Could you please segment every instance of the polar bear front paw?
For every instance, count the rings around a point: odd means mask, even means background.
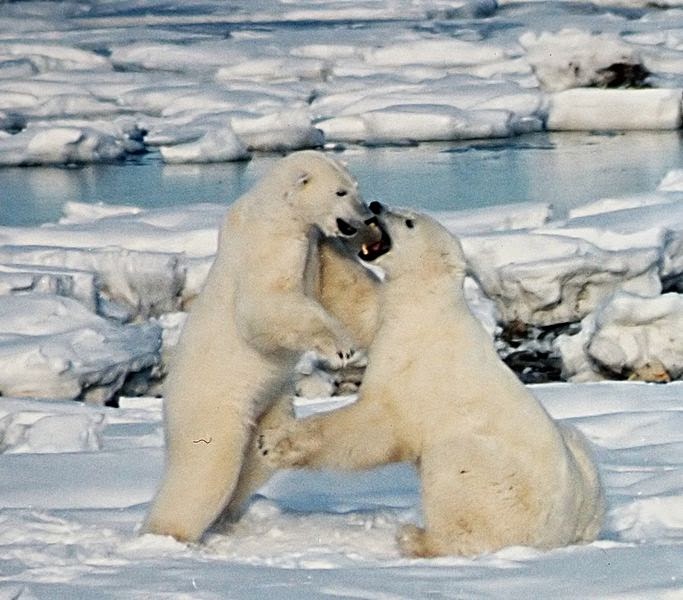
[[[256,437],[257,448],[264,461],[277,468],[300,467],[305,466],[308,462],[308,457],[320,447],[319,441],[315,435],[309,435],[305,432],[295,431],[289,428],[279,428],[277,429],[265,429],[258,433]]]
[[[335,345],[335,348],[316,348],[316,351],[320,358],[322,364],[332,370],[339,370],[354,362],[358,353],[355,349],[349,346],[343,346]]]
[[[352,343],[342,341],[334,344],[319,344],[315,347],[315,351],[320,360],[320,363],[326,368],[333,371],[338,371],[347,367],[358,366],[363,366],[366,361],[366,353],[362,350],[356,349]]]

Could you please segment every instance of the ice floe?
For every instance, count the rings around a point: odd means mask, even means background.
[[[638,1],[632,8],[587,14],[563,3],[547,3],[539,14],[520,3],[477,0],[454,3],[435,0],[353,3],[326,2],[304,3],[272,0],[255,4],[207,2],[174,12],[154,2],[103,7],[89,2],[58,10],[36,9],[36,3],[6,4],[0,8],[0,127],[8,134],[0,137],[0,165],[73,164],[121,160],[141,151],[160,152],[163,161],[188,163],[242,160],[252,151],[277,151],[342,143],[399,144],[456,139],[507,137],[538,130],[673,129],[680,127],[683,68],[679,14],[666,3],[653,6]],[[111,121],[126,117],[140,134],[82,124],[83,117]],[[331,37],[325,27],[341,33]]]
[[[681,378],[680,360],[664,332],[677,330],[683,308],[676,300],[683,285],[683,199],[678,191],[665,192],[661,190],[636,196],[600,199],[572,210],[565,219],[555,217],[551,205],[535,203],[434,213],[463,243],[472,277],[467,283],[468,302],[511,363],[549,359],[560,361],[564,377],[576,379],[656,377],[648,374],[646,365],[656,365],[666,379]],[[0,300],[16,301],[11,311],[39,311],[41,305],[16,300],[48,296],[62,307],[74,307],[76,321],[83,320],[85,310],[105,328],[107,336],[129,335],[150,324],[149,339],[155,350],[143,352],[147,362],[133,365],[135,358],[123,359],[111,383],[93,382],[103,374],[86,376],[73,369],[39,364],[36,369],[52,369],[54,380],[21,393],[79,397],[93,387],[104,390],[101,397],[108,400],[135,371],[144,373],[136,379],[139,390],[155,387],[157,371],[145,387],[144,376],[150,366],[164,365],[171,353],[186,311],[202,287],[216,249],[218,227],[226,209],[220,205],[197,204],[179,208],[143,209],[134,206],[67,203],[60,222],[39,227],[0,227]],[[335,379],[319,373],[299,385],[317,395],[332,393]],[[0,383],[19,394],[22,386],[14,381],[16,369],[0,377]],[[26,367],[20,370],[27,380],[48,381]],[[630,347],[625,356],[604,349]],[[11,356],[18,346],[1,347]],[[663,316],[648,318],[659,310]],[[42,349],[41,343],[28,347]]]

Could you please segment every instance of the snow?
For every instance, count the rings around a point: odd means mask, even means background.
[[[563,2],[535,2],[532,9],[522,3],[467,0],[457,3],[432,0],[352,3],[328,0],[313,3],[278,0],[224,3],[215,0],[178,7],[153,0],[136,0],[116,5],[86,2],[49,6],[34,2],[4,4],[0,10],[0,128],[0,165],[69,164],[120,161],[142,152],[159,153],[163,161],[195,163],[243,160],[252,152],[270,152],[334,144],[400,144],[430,141],[506,137],[539,130],[672,129],[680,128],[683,73],[680,11],[665,3],[634,3],[634,12],[598,8],[589,14]],[[100,126],[126,119],[136,130]]]
[[[0,392],[3,396],[18,396],[78,399],[101,404],[113,397],[123,386],[128,376],[157,367],[160,361],[161,329],[152,323],[120,325],[95,314],[74,299],[41,293],[0,296],[0,369],[2,373]]]
[[[0,598],[214,598],[291,597],[420,598],[425,597],[676,598],[683,588],[683,393],[680,333],[683,329],[683,173],[673,169],[648,193],[598,197],[565,213],[553,208],[552,184],[544,201],[433,214],[462,240],[471,271],[466,283],[467,302],[503,352],[545,352],[556,356],[568,382],[530,386],[553,416],[577,425],[592,441],[607,493],[609,515],[601,538],[592,544],[543,552],[517,547],[473,559],[406,560],[400,557],[393,537],[400,524],[420,519],[418,482],[413,467],[399,464],[360,474],[282,472],[262,488],[242,522],[195,547],[136,533],[161,474],[163,457],[162,398],[155,396],[192,302],[200,291],[216,251],[217,233],[226,205],[199,204],[145,210],[124,198],[117,204],[67,202],[61,220],[36,227],[0,227]],[[121,3],[5,3],[0,6],[0,165],[22,167],[127,161],[145,153],[168,164],[240,161],[311,146],[343,151],[350,144],[391,145],[515,136],[542,130],[680,129],[683,82],[683,16],[679,3],[599,2],[585,8],[574,3],[473,0],[318,1],[272,0],[178,4],[149,0]],[[353,403],[355,396],[326,396],[335,389],[330,375],[317,370],[299,382],[298,416]],[[519,347],[505,346],[506,330],[533,332]],[[59,185],[58,173],[50,172],[49,185]]]
[[[680,378],[683,373],[683,346],[677,336],[677,332],[683,331],[683,295],[676,293],[670,293],[652,298],[645,298],[621,292],[612,296],[594,312],[582,321],[580,333],[573,336],[562,336],[557,340],[564,363],[567,367],[565,375],[573,380],[584,381],[599,378],[598,373],[603,369],[619,375],[626,374],[631,378],[653,381],[667,381]]]
[[[519,319],[529,326],[575,321],[577,329],[556,339],[565,376],[575,382],[530,386],[552,415],[577,425],[592,441],[608,498],[607,522],[598,542],[546,552],[514,547],[473,559],[406,560],[399,555],[393,536],[401,524],[420,519],[418,480],[410,465],[394,465],[359,474],[283,471],[261,489],[243,520],[225,532],[212,532],[203,545],[189,546],[161,537],[135,535],[161,474],[163,455],[162,398],[125,397],[125,393],[153,393],[169,359],[193,297],[199,292],[216,248],[216,233],[226,207],[206,204],[147,210],[135,206],[67,203],[61,222],[35,227],[0,227],[0,389],[0,522],[1,597],[35,598],[52,597],[223,597],[227,588],[235,599],[267,594],[296,598],[349,597],[497,596],[504,590],[506,597],[675,598],[680,591],[683,489],[683,382],[661,385],[627,382],[576,383],[596,379],[673,380],[683,373],[680,339],[683,311],[680,296],[674,289],[682,279],[680,193],[661,190],[638,196],[600,198],[559,218],[549,204],[533,204],[433,213],[464,242],[473,277],[466,280],[467,301],[493,337]],[[299,417],[354,402],[355,396],[319,397],[332,392],[331,380],[319,371],[299,383],[300,398],[295,409]],[[102,405],[117,398],[118,409]]]
[[[418,482],[413,468],[400,464],[356,474],[284,471],[262,488],[243,520],[227,533],[211,533],[202,546],[188,546],[163,537],[135,535],[161,470],[161,401],[147,398],[123,399],[118,409],[50,401],[0,399],[1,424],[11,421],[23,427],[22,446],[0,455],[0,499],[1,591],[4,597],[33,598],[89,597],[108,598],[221,598],[228,589],[232,598],[274,597],[293,598],[354,597],[358,598],[485,597],[620,598],[674,598],[680,593],[683,537],[682,384],[599,383],[582,385],[554,384],[531,388],[555,418],[568,420],[583,430],[593,443],[609,501],[606,526],[598,542],[545,552],[517,547],[472,559],[408,560],[400,557],[393,539],[399,524],[419,517]],[[69,418],[74,426],[67,437],[61,427]],[[42,444],[49,431],[54,442],[49,450]],[[329,409],[333,401],[320,401],[317,410]]]

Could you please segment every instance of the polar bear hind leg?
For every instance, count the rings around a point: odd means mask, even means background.
[[[514,465],[506,461],[504,452],[491,440],[483,443],[457,439],[424,448],[419,464],[422,489],[422,505],[425,530],[412,527],[405,528],[399,533],[398,542],[403,552],[408,555],[422,557],[449,555],[472,556],[486,552],[492,552],[509,545],[532,545],[538,520],[536,499],[529,483]]]
[[[180,541],[197,542],[205,530],[216,518],[221,507],[225,505],[232,491],[232,487],[237,479],[241,465],[243,453],[248,442],[246,427],[241,434],[239,430],[231,432],[222,439],[218,435],[192,440],[182,449],[169,456],[169,466],[166,477],[158,493],[153,506],[142,529],[142,533],[153,533],[172,536]]]
[[[575,496],[580,499],[580,503],[577,515],[578,519],[575,542],[592,542],[598,537],[604,519],[605,503],[603,491],[598,472],[593,461],[591,449],[589,443],[580,431],[574,427],[565,423],[558,423],[565,444],[577,466],[579,479],[575,487]]]

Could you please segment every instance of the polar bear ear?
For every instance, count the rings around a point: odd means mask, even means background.
[[[303,187],[307,185],[310,181],[311,177],[310,173],[304,172],[300,173],[297,179],[296,183],[297,187]]]

